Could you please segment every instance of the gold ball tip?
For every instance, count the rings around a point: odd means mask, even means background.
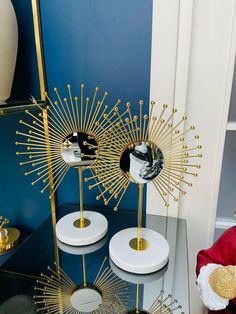
[[[195,130],[195,126],[191,126],[190,128],[191,130]]]
[[[176,113],[177,111],[176,107],[175,109],[174,107],[172,110],[173,113]]]
[[[96,196],[96,200],[100,200],[100,197],[98,196]]]
[[[19,120],[19,123],[22,124],[23,122],[23,120]]]
[[[15,142],[15,145],[18,145],[18,142]]]
[[[91,184],[90,186],[89,184],[89,190],[93,189],[92,188]]]
[[[165,109],[169,106],[167,104],[163,104],[163,108]]]
[[[109,94],[106,90],[105,95],[106,96]]]
[[[86,97],[86,101],[88,102],[90,100],[89,97]]]
[[[114,211],[118,211],[118,207],[116,205],[113,209]]]
[[[19,152],[16,152],[16,155],[19,155]]]
[[[99,91],[99,87],[95,87],[95,90],[98,91]]]
[[[139,103],[141,105],[143,105],[144,101],[142,100],[140,100]]]
[[[64,99],[65,103],[67,100],[66,96]]]
[[[27,110],[25,110],[26,115],[29,111]]]
[[[71,85],[69,84],[67,84],[67,88],[70,89]]]
[[[81,87],[81,88],[85,88],[83,87],[85,86],[82,82]]]
[[[57,90],[56,86],[55,88],[54,86],[53,91],[56,92]]]

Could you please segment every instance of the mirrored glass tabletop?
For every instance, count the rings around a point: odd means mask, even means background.
[[[70,288],[63,288],[72,290],[69,301],[79,310],[70,311],[63,308],[57,313],[111,313],[109,312],[93,312],[100,297],[102,289],[108,289],[116,298],[116,291],[113,284],[117,285],[123,282],[126,288],[125,297],[118,298],[122,304],[121,308],[113,308],[113,313],[160,313],[150,311],[150,308],[159,295],[163,299],[169,295],[168,304],[177,300],[176,304],[182,306],[181,312],[189,314],[188,258],[187,249],[186,221],[178,218],[149,215],[143,215],[143,226],[157,231],[167,239],[170,247],[170,255],[168,264],[158,272],[147,275],[137,275],[126,272],[115,266],[109,259],[109,239],[121,229],[137,226],[137,213],[125,211],[114,212],[108,209],[89,208],[105,215],[109,224],[108,234],[101,240],[93,245],[80,248],[67,246],[57,242],[53,232],[51,215],[46,219],[37,230],[24,240],[22,244],[4,261],[0,269],[0,314],[5,313],[1,308],[5,301],[15,296],[27,296],[32,297],[41,291],[34,290],[35,286],[45,287],[45,278],[39,276],[42,272],[48,276],[53,272],[57,273],[61,269],[60,274],[65,273],[64,283],[70,281]],[[73,205],[64,205],[57,210],[62,216],[71,212],[78,211],[78,207]],[[101,291],[92,289],[77,291],[74,287],[93,287],[94,282],[98,282],[101,286]],[[77,304],[78,300],[83,300],[91,306],[86,309]],[[52,282],[50,288],[54,286],[58,289],[58,285]],[[91,292],[92,302],[87,302]],[[53,302],[61,303],[57,299],[57,294]],[[135,311],[138,302],[139,312]],[[115,304],[114,298],[109,301]]]

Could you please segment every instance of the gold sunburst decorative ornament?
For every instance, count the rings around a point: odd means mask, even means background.
[[[117,210],[120,202],[130,183],[137,184],[139,193],[138,208],[138,227],[123,230],[114,235],[109,245],[110,256],[114,263],[121,268],[134,273],[148,273],[156,271],[167,263],[169,254],[169,246],[166,240],[158,232],[142,227],[143,185],[152,182],[168,208],[168,198],[178,201],[178,193],[187,194],[181,185],[193,186],[186,177],[197,177],[196,170],[201,167],[195,160],[202,157],[200,151],[202,147],[196,143],[199,137],[196,133],[189,137],[187,136],[195,131],[194,125],[183,131],[182,130],[186,116],[176,123],[173,123],[177,109],[167,110],[168,106],[164,105],[158,117],[153,114],[155,103],[151,102],[150,115],[143,114],[143,103],[142,99],[139,103],[139,115],[132,115],[130,103],[126,103],[126,109],[120,114],[119,106],[115,106],[111,115],[104,114],[102,122],[98,124],[100,129],[106,133],[99,145],[99,154],[96,162],[90,167],[97,175],[85,178],[85,181],[96,180],[95,184],[90,184],[89,188],[99,187],[100,192],[96,199],[104,198],[104,202],[107,206],[111,199],[117,199],[117,204],[113,209]],[[106,124],[106,130],[103,129]]]
[[[67,85],[67,97],[62,98],[56,87],[54,90],[56,100],[54,101],[45,93],[48,104],[45,110],[33,98],[33,102],[40,108],[40,113],[36,115],[27,110],[25,111],[31,122],[20,120],[20,124],[25,130],[16,132],[19,136],[23,137],[26,141],[15,143],[23,149],[15,154],[25,159],[19,163],[22,166],[28,166],[30,169],[25,172],[25,176],[32,175],[36,176],[31,185],[39,184],[40,181],[43,184],[42,193],[50,187],[50,198],[54,194],[69,169],[72,167],[78,169],[79,177],[80,211],[65,216],[57,222],[56,233],[59,240],[70,245],[87,245],[96,242],[106,234],[108,225],[105,217],[98,213],[91,211],[84,211],[83,206],[83,187],[82,178],[84,167],[90,168],[95,163],[98,156],[100,141],[103,139],[106,121],[102,121],[105,113],[109,117],[108,106],[105,102],[108,94],[107,91],[98,98],[99,88],[96,87],[91,98],[85,95],[85,86],[81,83],[80,90],[80,97],[73,97],[70,85]],[[98,126],[102,124],[103,130]],[[120,100],[117,100],[116,107]]]
[[[85,276],[83,274],[83,283],[76,285],[60,267],[56,265],[58,272],[49,267],[50,275],[41,274],[41,279],[37,280],[37,285],[34,289],[39,293],[34,296],[35,302],[38,306],[38,311],[45,311],[56,314],[62,313],[73,314],[85,313],[104,314],[121,314],[125,313],[125,305],[129,300],[129,293],[128,284],[117,277],[106,264],[107,258],[105,257],[98,272],[97,273],[93,283],[88,283]]]
[[[181,314],[185,314],[182,310],[182,306],[178,304],[177,300],[172,298],[172,295],[170,295],[164,296],[164,291],[162,290],[148,310],[145,310],[140,307],[140,298],[139,293],[140,293],[139,289],[140,289],[139,285],[136,285],[136,304],[135,309],[132,309],[126,312],[126,314],[137,314],[135,313],[144,314],[174,314],[172,313]]]

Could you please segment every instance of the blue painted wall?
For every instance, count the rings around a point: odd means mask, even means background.
[[[109,105],[114,104],[116,99],[121,98],[124,102],[131,101],[135,112],[138,108],[138,100],[141,98],[145,100],[144,110],[148,111],[148,100],[150,81],[151,30],[152,20],[152,0],[146,0],[59,0],[40,0],[41,9],[44,47],[49,93],[55,85],[63,92],[67,83],[71,84],[74,91],[79,94],[79,87],[82,81],[86,84],[89,96],[95,86],[99,86],[102,91],[109,90]],[[58,197],[59,205],[68,202],[78,203],[78,176],[76,170],[71,169],[58,190]],[[127,192],[119,208],[130,209],[137,209],[137,186],[133,185]],[[89,191],[85,188],[85,204],[103,206],[102,202],[95,201],[95,195],[99,194],[96,189]]]
[[[151,40],[152,6],[152,0],[51,0],[40,0],[47,76],[49,91],[56,85],[63,92],[67,83],[71,83],[74,91],[79,91],[79,86],[82,81],[86,84],[89,95],[95,86],[99,86],[102,91],[108,90],[110,94],[109,99],[109,105],[113,104],[117,98],[131,102],[135,111],[140,98],[145,99],[145,109],[148,110],[148,104],[150,69]],[[15,224],[21,224],[34,230],[50,212],[50,204],[46,194],[40,194],[37,186],[30,187],[30,178],[23,175],[24,170],[18,166],[19,159],[15,155],[16,148],[14,144],[16,140],[15,132],[18,127],[18,120],[26,115],[19,114],[0,118],[0,133],[1,149],[0,162],[1,166],[0,177],[1,213],[8,216]],[[39,96],[38,81],[36,69],[36,59],[34,51],[33,29],[30,0],[13,0],[18,20],[20,35],[20,45],[12,96],[28,99],[32,95]],[[78,177],[75,170],[71,169],[58,191],[58,204],[68,203],[78,203]],[[119,208],[132,209],[137,209],[137,187],[133,185],[128,191]],[[100,206],[104,205],[95,200],[96,190],[89,191],[85,187],[85,204]]]

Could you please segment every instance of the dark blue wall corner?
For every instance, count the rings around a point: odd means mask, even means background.
[[[144,111],[148,112],[149,104],[151,40],[152,12],[152,0],[118,0],[40,0],[41,10],[44,47],[49,93],[55,85],[63,92],[65,92],[66,84],[70,83],[75,93],[79,94],[79,87],[82,81],[86,84],[88,95],[96,85],[103,91],[108,90],[110,96],[108,104],[113,105],[118,97],[125,102],[131,101],[133,113],[138,111],[138,99],[145,99]],[[58,197],[59,205],[67,202],[78,203],[78,176],[76,170],[71,169],[65,178],[58,191]],[[133,185],[127,192],[121,203],[120,208],[137,209],[137,187]],[[85,185],[85,204],[103,206],[102,202],[95,201],[96,190],[88,191]]]

